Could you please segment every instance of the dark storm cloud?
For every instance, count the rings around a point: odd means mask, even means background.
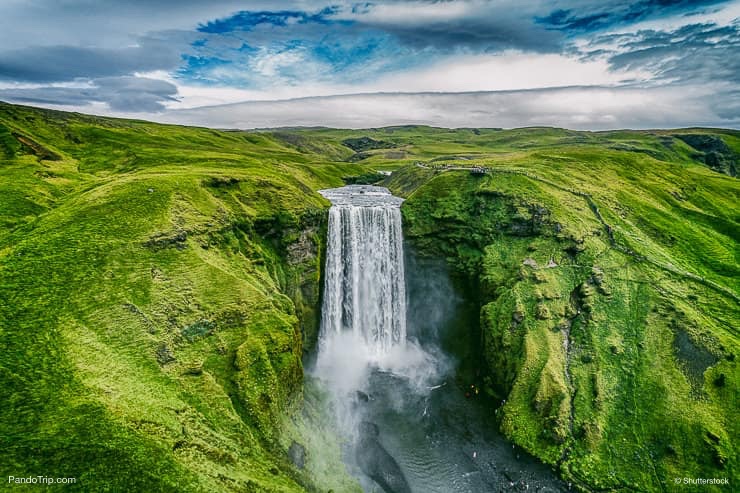
[[[488,53],[512,49],[544,53],[558,52],[562,49],[563,37],[557,33],[536,27],[527,19],[504,16],[489,17],[481,16],[425,24],[416,26],[388,25],[381,23],[371,23],[373,27],[380,28],[398,38],[402,44],[417,49],[433,48],[445,52],[459,50]]]
[[[548,15],[536,18],[536,22],[551,29],[572,34],[597,31],[626,25],[645,20],[665,17],[677,14],[685,15],[702,12],[713,6],[728,2],[728,0],[643,0],[636,2],[612,2],[604,3],[596,2],[583,4],[577,9],[558,9],[551,11]]]
[[[92,103],[101,102],[107,103],[111,109],[126,112],[159,112],[164,109],[163,102],[174,101],[177,94],[177,87],[165,81],[140,77],[122,76],[124,77],[107,77],[94,80],[92,87],[69,87],[47,86],[30,88],[0,89],[0,99],[21,102],[73,106],[84,106]]]
[[[740,90],[735,89],[733,90],[715,94],[711,97],[709,107],[723,120],[740,122]]]
[[[546,53],[558,51],[562,45],[563,36],[532,21],[538,10],[538,5],[534,3],[503,1],[504,2],[453,2],[442,0],[429,0],[431,1],[385,2],[354,4],[353,11],[358,14],[353,18],[359,25],[382,30],[397,37],[401,43],[417,49],[434,48],[443,51],[462,49],[472,52],[489,52],[513,49]],[[421,9],[417,18],[413,11],[409,11],[406,18],[396,18],[380,17],[373,15],[385,5],[401,5],[405,3]],[[459,15],[444,16],[445,9],[450,7],[454,8],[456,4],[468,5],[467,9]],[[430,17],[423,14],[424,7],[439,9],[439,15]]]
[[[155,112],[163,110],[163,102],[176,100],[177,86],[165,81],[139,77],[112,77],[95,80],[101,100],[107,102],[112,109],[123,111]]]
[[[93,78],[124,75],[136,72],[144,72],[162,69],[166,70],[175,68],[181,60],[179,54],[163,41],[143,40],[139,46],[116,49],[70,46],[35,46],[0,52],[0,79],[33,82],[46,82],[67,81],[83,78]]]
[[[595,39],[593,43],[596,47],[601,43],[616,43],[617,48],[610,50],[599,49],[587,53],[588,57],[607,58],[613,70],[632,70],[641,69],[651,71],[654,79],[673,82],[717,82],[740,83],[740,25],[718,26],[714,24],[691,24],[672,31],[662,31],[648,30]]]

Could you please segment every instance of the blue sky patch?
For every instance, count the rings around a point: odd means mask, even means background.
[[[278,81],[283,84],[294,85],[305,83],[308,77],[314,81],[348,84],[376,78],[391,72],[429,63],[434,58],[425,53],[405,47],[394,34],[369,26],[358,26],[354,21],[331,19],[336,12],[336,7],[328,7],[315,13],[297,11],[261,12],[240,12],[228,18],[212,21],[200,26],[198,30],[204,37],[192,43],[188,54],[183,56],[184,64],[177,72],[177,77],[190,82],[232,84],[251,89],[263,89]]]
[[[248,31],[260,25],[269,25],[282,27],[286,27],[295,24],[304,24],[308,23],[325,24],[329,24],[336,23],[336,20],[332,20],[328,17],[337,12],[337,7],[326,7],[318,12],[312,13],[301,11],[276,11],[278,12],[264,11],[255,12],[247,11],[242,11],[234,15],[227,18],[215,20],[199,26],[198,31],[211,34],[228,33],[239,31]]]

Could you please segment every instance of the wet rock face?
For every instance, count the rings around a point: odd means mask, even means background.
[[[175,248],[179,250],[184,250],[187,245],[187,232],[183,231],[174,231],[172,232],[164,232],[156,234],[147,240],[144,244],[145,247],[155,251],[157,251],[168,248]]]
[[[318,253],[318,248],[314,238],[317,232],[316,228],[307,228],[301,232],[298,239],[287,246],[288,262],[292,265],[300,264],[300,263],[313,261],[316,257]]]
[[[287,284],[285,291],[294,303],[299,321],[303,342],[303,349],[308,352],[316,345],[320,316],[320,281],[322,268],[321,243],[321,238],[325,233],[327,215],[325,211],[319,210],[300,218],[299,223],[274,231],[275,239],[284,251],[286,263]]]
[[[306,451],[304,446],[300,444],[293,440],[288,450],[288,456],[290,460],[294,465],[300,469],[302,469],[305,467],[306,455]]]
[[[357,444],[356,453],[356,460],[362,471],[373,480],[387,493],[411,493],[408,483],[396,460],[387,452],[377,439],[379,432],[377,425],[364,421],[360,426],[360,438]]]
[[[371,422],[364,421],[359,424],[359,432],[361,437],[366,437],[377,438],[379,435],[379,429],[377,425]]]

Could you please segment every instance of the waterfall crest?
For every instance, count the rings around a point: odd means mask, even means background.
[[[400,205],[403,200],[390,194],[386,188],[366,185],[352,185],[336,189],[320,190],[321,194],[333,203],[329,213],[326,269],[320,333],[320,344],[325,345],[337,334],[349,332],[364,341],[368,349],[378,354],[387,353],[393,346],[404,345],[406,340],[406,300]]]

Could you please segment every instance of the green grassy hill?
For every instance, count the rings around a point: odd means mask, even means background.
[[[738,292],[739,183],[735,177],[740,149],[740,132],[724,130],[581,132],[544,128],[508,130],[401,127],[355,131],[327,129],[285,129],[256,132],[221,131],[79,115],[0,103],[0,387],[0,462],[3,476],[76,476],[78,484],[61,488],[102,491],[354,491],[357,487],[341,466],[338,446],[315,411],[320,392],[304,383],[301,356],[315,344],[327,202],[315,191],[349,181],[378,181],[376,170],[398,170],[383,183],[408,199],[403,208],[407,236],[424,254],[447,257],[465,289],[473,289],[481,306],[481,366],[478,383],[490,397],[491,417],[513,441],[560,470],[564,477],[587,489],[669,491],[674,477],[738,477]],[[294,440],[308,449],[306,467],[298,470],[286,454]],[[486,174],[470,174],[473,166],[486,166]]]
[[[0,106],[0,133],[6,154],[0,162],[0,386],[5,389],[0,410],[0,450],[2,475],[76,477],[81,491],[292,491],[314,487],[309,473],[337,491],[352,487],[337,456],[324,459],[326,471],[299,471],[290,464],[285,453],[293,438],[303,443],[314,438],[301,435],[302,380],[302,334],[315,338],[324,212],[329,204],[313,190],[343,184],[341,176],[360,172],[355,165],[329,163],[294,151],[268,136],[107,119],[4,105]]]
[[[558,468],[566,479],[589,490],[674,491],[674,478],[728,478],[734,485],[739,481],[737,439],[740,433],[738,350],[740,268],[738,264],[739,181],[706,168],[702,159],[668,132],[612,133],[585,136],[579,144],[559,130],[516,131],[510,149],[526,138],[544,134],[542,147],[476,159],[488,173],[473,174],[457,161],[452,168],[436,167],[430,162],[402,169],[388,181],[392,189],[409,197],[404,206],[407,236],[426,254],[445,256],[465,281],[471,282],[480,300],[484,370],[478,384],[501,405],[495,412],[503,432],[526,450]],[[710,135],[736,145],[738,134],[729,132]],[[628,137],[638,152],[611,143]]]

